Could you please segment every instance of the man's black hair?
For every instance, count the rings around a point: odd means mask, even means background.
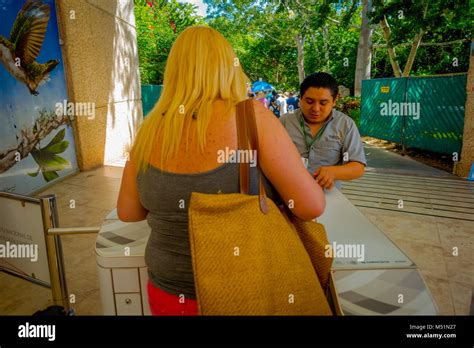
[[[301,84],[300,87],[300,97],[302,98],[307,89],[311,87],[320,88],[326,88],[330,90],[331,96],[335,99],[338,93],[338,84],[336,80],[330,74],[323,72],[318,72],[307,76]]]

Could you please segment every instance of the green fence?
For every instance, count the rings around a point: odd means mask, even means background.
[[[360,134],[391,141],[411,147],[449,154],[461,152],[464,120],[464,109],[466,98],[466,74],[451,76],[395,78],[389,78],[366,80],[362,82],[361,119]]]
[[[145,117],[152,109],[158,100],[161,93],[162,87],[162,85],[142,85],[141,88],[142,101],[143,113]]]

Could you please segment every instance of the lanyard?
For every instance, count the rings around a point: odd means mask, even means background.
[[[305,132],[304,121],[304,117],[302,113],[301,112],[300,125],[301,129],[303,133],[304,138],[308,153],[308,157],[309,155],[311,146],[322,136],[329,122],[329,120],[319,129],[314,139],[313,139],[309,144],[307,138],[307,133]]]

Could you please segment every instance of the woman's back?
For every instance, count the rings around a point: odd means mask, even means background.
[[[291,206],[293,213],[304,220],[309,220],[320,215],[324,209],[324,195],[321,188],[309,174],[303,164],[296,148],[286,131],[277,118],[258,101],[253,101],[259,141],[260,151],[257,155],[257,163],[265,175],[276,189],[285,203]],[[183,130],[183,137],[176,155],[164,161],[163,167],[161,167],[160,148],[161,138],[158,134],[155,148],[151,157],[150,164],[155,167],[173,173],[199,173],[209,171],[217,168],[223,164],[218,162],[218,152],[227,150],[230,152],[238,148],[235,108],[228,113],[225,112],[225,107],[221,100],[213,103],[213,110],[206,134],[206,145],[203,152],[199,151],[198,140],[191,136],[195,130],[195,124],[191,122],[189,128],[185,126]]]
[[[229,113],[225,113],[225,108],[221,101],[216,101],[214,105],[212,116],[207,129],[206,136],[206,146],[203,153],[199,150],[198,142],[195,137],[184,137],[180,144],[178,152],[172,157],[165,161],[162,169],[161,158],[161,144],[162,138],[158,135],[157,140],[157,144],[150,162],[152,166],[171,172],[176,173],[196,173],[205,172],[216,168],[224,163],[218,163],[218,151],[227,149],[237,149],[238,144],[235,114],[235,110]],[[190,126],[185,125],[183,131],[183,135],[190,134],[195,134],[196,123],[191,121]],[[188,148],[186,151],[186,144]]]
[[[151,230],[145,253],[145,259],[149,273],[149,278],[153,285],[177,296],[183,295],[189,299],[195,299],[195,293],[192,262],[189,239],[188,224],[188,209],[192,192],[197,192],[210,194],[227,193],[235,193],[239,191],[239,169],[237,164],[229,163],[208,171],[194,174],[167,172],[151,166],[146,173],[139,173],[137,180],[138,191],[141,203],[148,211],[147,220]]]
[[[148,211],[147,219],[151,230],[145,253],[145,258],[152,284],[176,296],[184,295],[187,299],[195,299],[195,290],[189,241],[188,224],[188,210],[191,193],[196,192],[212,194],[238,193],[240,189],[239,184],[239,163],[218,163],[218,151],[228,149],[227,153],[237,148],[236,118],[234,112],[224,116],[222,105],[217,101],[208,129],[207,136],[208,145],[204,153],[194,150],[197,146],[192,139],[183,139],[177,155],[172,158],[161,168],[160,155],[161,151],[160,146],[161,142],[157,141],[157,146],[154,150],[150,168],[144,173],[139,173],[137,177],[137,186],[141,203]],[[258,174],[256,168],[251,168],[251,194],[258,194],[257,184]],[[278,199],[272,187],[265,179],[266,191],[270,199]],[[190,151],[186,152],[186,142]]]

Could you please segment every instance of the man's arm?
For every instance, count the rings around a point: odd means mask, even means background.
[[[344,137],[342,150],[343,152],[343,157],[347,156],[348,163],[342,165],[321,167],[317,169],[313,175],[321,186],[328,189],[332,188],[334,184],[334,180],[352,180],[361,177],[365,171],[366,159],[363,144],[359,132],[355,123],[351,119],[347,132]]]
[[[313,175],[318,182],[319,185],[327,189],[331,189],[334,185],[334,180],[351,180],[356,179],[360,177],[364,174],[365,170],[365,166],[358,162],[350,162],[343,165],[331,166],[319,167]]]

